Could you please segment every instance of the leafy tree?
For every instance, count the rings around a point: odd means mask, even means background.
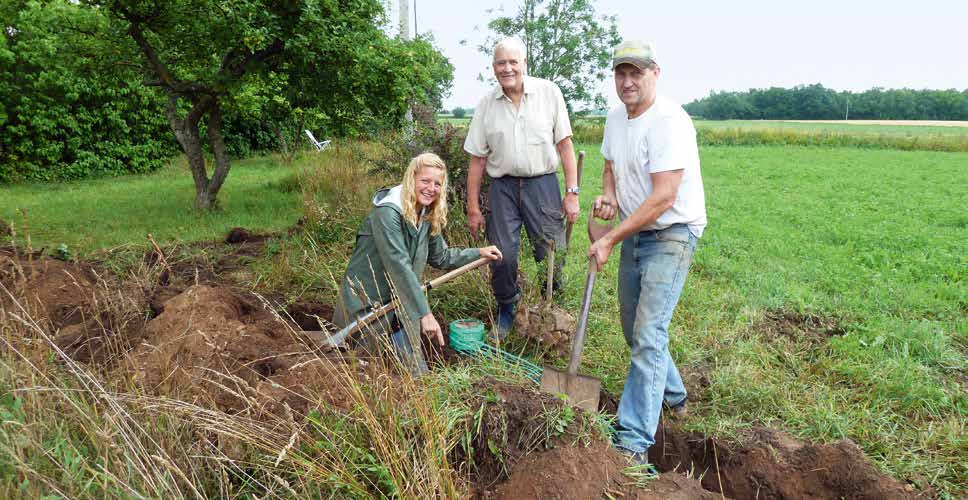
[[[607,103],[599,89],[600,83],[608,74],[610,62],[610,49],[621,41],[614,16],[597,17],[592,0],[525,0],[514,16],[499,16],[487,24],[494,33],[479,48],[484,54],[490,54],[497,39],[514,36],[523,40],[527,50],[526,56],[528,71],[530,75],[550,80],[557,84],[562,92],[571,113],[577,104],[586,109],[602,109]]]
[[[195,183],[195,206],[200,209],[213,208],[232,163],[224,135],[225,117],[235,115],[242,122],[257,120],[256,128],[279,122],[316,103],[325,102],[314,118],[331,124],[333,133],[355,133],[367,118],[377,118],[380,123],[399,122],[411,101],[439,103],[441,92],[452,76],[452,68],[426,40],[407,42],[388,39],[378,28],[383,15],[379,0],[296,0],[281,2],[266,0],[174,0],[165,2],[130,0],[88,0],[91,6],[109,13],[113,36],[102,39],[139,66],[148,84],[160,88],[166,97],[165,116],[188,161]],[[203,146],[207,146],[215,161],[209,178]]]
[[[466,111],[464,108],[460,107],[455,107],[452,113],[455,118],[464,118],[466,115]]]
[[[713,92],[708,96],[683,106],[691,114],[711,119],[838,119],[843,118],[848,98],[850,103],[850,117],[854,119],[963,120],[968,120],[968,91],[949,90],[873,89],[860,93],[837,92],[818,84],[797,86],[791,89],[775,87],[767,89],[751,89],[746,92]]]
[[[139,73],[118,62],[114,53],[89,35],[107,33],[107,18],[99,11],[82,7],[66,0],[45,2],[11,1],[0,2],[0,15],[5,29],[0,36],[0,182],[28,180],[49,181],[76,179],[90,176],[148,172],[164,164],[178,148],[166,130],[167,124],[161,112],[163,103],[152,90],[142,85]]]

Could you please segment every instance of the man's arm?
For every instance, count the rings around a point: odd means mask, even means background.
[[[472,237],[478,237],[484,225],[484,220],[480,206],[480,192],[484,169],[487,161],[487,157],[481,157],[472,155],[468,168],[467,179],[467,217],[468,227]]]
[[[660,172],[650,174],[653,187],[653,191],[646,199],[632,214],[590,247],[588,253],[589,257],[595,257],[599,268],[603,267],[607,261],[613,247],[624,239],[656,221],[665,211],[672,207],[676,199],[684,170],[680,169]],[[614,194],[614,182],[612,188]]]
[[[556,148],[563,165],[566,187],[573,187],[578,185],[577,168],[572,138],[569,136],[563,139],[556,144]],[[566,193],[563,202],[563,207],[566,217],[569,222],[573,222],[578,218],[579,210],[578,195],[573,193]]]
[[[617,214],[617,200],[615,180],[613,170],[613,162],[605,159],[602,177],[602,182],[603,194],[597,197],[593,204],[593,217],[598,217],[604,220],[610,220]]]

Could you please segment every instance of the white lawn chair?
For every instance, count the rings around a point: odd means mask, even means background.
[[[321,152],[329,147],[331,142],[330,140],[326,140],[321,142],[316,139],[313,134],[310,130],[306,129],[305,132],[312,144],[315,148],[317,152]]]

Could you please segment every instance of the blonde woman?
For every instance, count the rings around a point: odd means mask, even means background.
[[[373,199],[373,207],[358,230],[355,247],[342,282],[334,323],[342,328],[373,307],[390,302],[394,292],[400,299],[402,307],[363,334],[376,336],[372,340],[383,340],[380,336],[389,335],[389,342],[399,359],[417,376],[427,370],[426,364],[414,364],[413,352],[401,325],[401,320],[409,320],[410,324],[418,324],[423,335],[442,346],[444,342],[442,331],[421,288],[421,278],[426,264],[442,270],[454,269],[483,257],[498,261],[503,257],[496,246],[461,249],[448,247],[442,235],[447,222],[447,207],[446,194],[448,179],[445,163],[434,153],[423,153],[410,161],[400,185],[378,191]]]

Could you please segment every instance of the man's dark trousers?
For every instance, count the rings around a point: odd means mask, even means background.
[[[543,261],[548,252],[548,240],[554,239],[556,256],[563,256],[565,251],[562,199],[558,180],[555,172],[535,177],[519,177],[507,176],[490,179],[486,224],[488,240],[502,251],[503,260],[491,263],[493,292],[499,305],[517,302],[520,297],[520,290],[517,284],[518,258],[521,239],[521,228],[523,224],[534,249],[534,257],[537,262]],[[562,259],[556,258],[556,275],[560,276]]]

